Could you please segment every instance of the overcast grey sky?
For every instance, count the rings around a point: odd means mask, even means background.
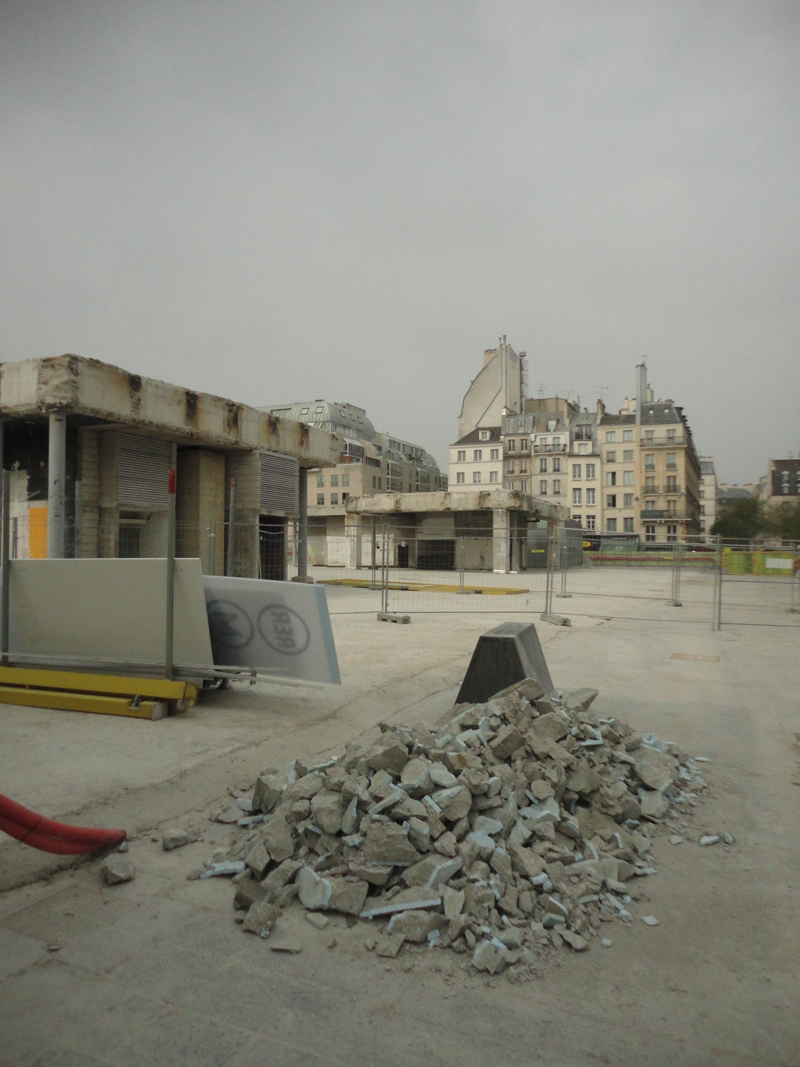
[[[235,0],[0,0],[0,209],[3,215],[0,359],[14,360],[72,352],[257,405],[322,396],[363,405],[378,427],[426,446],[445,466],[463,394],[500,333],[529,355],[531,392],[571,393],[593,406],[603,385],[612,411],[634,390],[634,366],[646,354],[655,395],[684,404],[700,452],[714,454],[722,481],[757,480],[769,458],[800,452],[800,150],[800,5],[796,2],[713,0],[656,3],[561,0],[519,2]]]

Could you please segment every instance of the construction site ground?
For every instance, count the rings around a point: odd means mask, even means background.
[[[800,1053],[800,701],[797,630],[778,627],[743,627],[714,632],[701,623],[677,624],[665,605],[662,621],[576,619],[571,629],[536,622],[555,683],[559,688],[598,687],[597,709],[709,759],[710,796],[697,811],[703,828],[735,835],[735,845],[703,848],[688,838],[675,847],[659,835],[653,849],[657,874],[647,879],[647,912],[660,920],[652,929],[639,921],[609,925],[610,948],[552,950],[533,981],[474,974],[466,957],[415,945],[388,961],[365,949],[370,927],[333,916],[326,930],[316,930],[294,906],[279,919],[280,934],[300,942],[300,954],[279,953],[235,923],[228,879],[186,880],[231,834],[207,815],[229,786],[291,760],[340,752],[346,742],[377,735],[377,722],[432,722],[452,705],[478,635],[504,618],[489,614],[421,615],[404,627],[377,622],[373,614],[333,617],[343,681],[340,689],[259,685],[210,694],[185,715],[156,722],[3,706],[0,791],[35,810],[70,823],[126,827],[137,877],[125,885],[102,885],[98,860],[75,864],[36,852],[2,836],[0,846],[0,1066],[127,1067],[184,1064],[194,1067],[310,1067],[314,1065],[587,1065],[799,1065]],[[188,822],[203,828],[203,839],[171,853],[161,850],[161,827]]]

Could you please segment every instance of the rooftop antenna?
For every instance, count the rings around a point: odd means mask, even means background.
[[[605,394],[609,392],[610,387],[606,386],[594,386],[600,392],[600,398],[601,402],[605,403]]]
[[[538,399],[543,401],[544,396],[544,392],[545,388],[544,383],[540,382],[538,385]]]

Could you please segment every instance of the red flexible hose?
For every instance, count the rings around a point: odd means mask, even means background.
[[[126,831],[121,829],[102,829],[79,827],[58,823],[35,813],[0,794],[0,830],[25,843],[46,852],[70,855],[91,852],[107,844],[117,843],[126,837]]]

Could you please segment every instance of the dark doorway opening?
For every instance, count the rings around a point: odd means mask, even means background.
[[[455,539],[441,539],[439,540],[419,540],[417,548],[417,570],[448,571],[455,570]]]
[[[407,543],[400,543],[397,547],[397,564],[398,568],[407,568],[409,565],[409,547]]]
[[[286,581],[286,520],[279,518],[275,518],[260,516],[259,528],[260,578],[270,580]]]

